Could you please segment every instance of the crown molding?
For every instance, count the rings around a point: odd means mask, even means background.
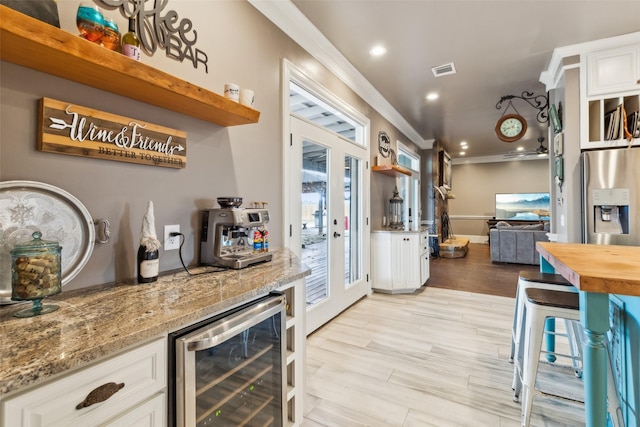
[[[275,1],[259,0],[246,0],[268,19],[336,76],[408,138],[421,149],[428,149],[433,146],[426,141],[422,137],[375,88],[332,44],[304,15],[290,0]]]

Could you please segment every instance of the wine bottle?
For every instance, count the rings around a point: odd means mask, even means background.
[[[138,283],[150,283],[158,280],[159,270],[159,249],[161,245],[157,237],[155,230],[155,219],[153,205],[153,201],[148,201],[147,210],[143,218],[137,260],[138,273],[137,275]]]
[[[140,62],[141,56],[140,42],[136,34],[135,29],[135,17],[129,17],[129,22],[128,31],[122,38],[122,53],[126,56],[136,60]]]
[[[137,256],[138,273],[137,277],[138,283],[149,283],[157,281],[159,272],[159,253],[158,249],[149,251],[147,247],[143,245],[140,245]]]

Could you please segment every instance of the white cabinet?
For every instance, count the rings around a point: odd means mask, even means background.
[[[430,261],[429,259],[430,255],[429,236],[428,232],[423,232],[420,234],[421,246],[420,264],[421,280],[422,284],[426,283],[430,276]]]
[[[587,59],[588,72],[587,89],[588,96],[623,92],[637,90],[640,88],[640,46],[636,45],[630,45],[617,48],[604,50],[588,54]]]
[[[547,91],[562,88],[565,84],[567,76],[574,85],[576,73],[572,70],[578,68],[579,84],[579,97],[572,90],[568,92],[564,91],[565,121],[564,125],[566,141],[571,144],[579,143],[581,150],[640,146],[640,31],[619,36],[557,48],[554,52],[548,69],[543,72],[540,77]],[[576,125],[580,129],[576,135]]]
[[[596,51],[586,55],[586,68],[587,72],[585,106],[583,111],[586,126],[581,129],[585,137],[581,138],[581,149],[609,148],[632,145],[640,145],[640,44],[632,44],[619,47]]]
[[[141,403],[125,413],[118,416],[103,425],[106,427],[120,427],[124,426],[131,427],[157,427],[166,425],[167,411],[167,399],[165,393],[158,393],[146,401]]]
[[[287,426],[291,427],[301,425],[303,418],[304,378],[305,345],[306,341],[305,321],[306,309],[306,282],[303,278],[278,289],[285,293],[287,303],[286,310],[286,376],[287,380],[286,389],[287,411]]]
[[[392,287],[393,290],[411,289],[416,289],[421,286],[420,279],[420,266],[419,259],[416,255],[419,251],[420,246],[418,234],[391,235],[391,255]]]
[[[45,384],[5,400],[2,405],[2,425],[6,427],[83,426],[100,426],[104,425],[164,427],[166,423],[166,396],[167,372],[166,339],[159,339],[74,372],[59,379]],[[107,392],[93,404],[80,404],[86,401],[89,394],[98,389]]]
[[[427,233],[384,231],[375,231],[372,235],[373,277],[372,288],[377,291],[393,293],[407,293],[412,292],[421,287],[429,277],[428,242],[427,236],[426,256],[424,252],[423,237]]]

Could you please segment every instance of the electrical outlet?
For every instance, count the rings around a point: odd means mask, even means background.
[[[180,235],[173,236],[169,236],[171,232],[180,233],[180,225],[164,225],[164,251],[179,249],[180,243]]]

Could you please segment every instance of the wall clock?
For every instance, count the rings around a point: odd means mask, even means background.
[[[497,123],[495,129],[498,138],[505,142],[513,142],[522,138],[527,130],[527,123],[525,119],[518,114],[508,114],[502,116]]]
[[[384,131],[380,131],[378,135],[379,151],[381,155],[385,158],[389,157],[391,149],[391,143],[388,135]]]

